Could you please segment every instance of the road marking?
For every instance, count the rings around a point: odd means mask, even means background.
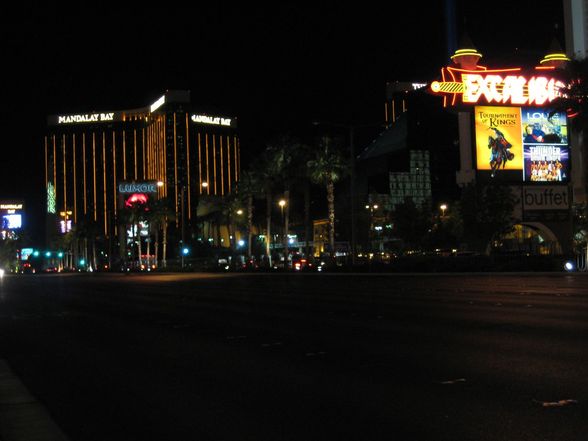
[[[459,379],[452,380],[448,380],[440,382],[440,384],[445,385],[451,385],[459,383],[463,383],[467,381],[466,380],[465,378],[457,378]]]
[[[545,408],[562,407],[571,405],[576,404],[578,404],[578,401],[573,399],[563,399],[558,401],[552,402],[545,402],[534,400],[534,402],[541,404],[541,406]]]

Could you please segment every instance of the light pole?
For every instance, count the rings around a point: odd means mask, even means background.
[[[356,174],[355,169],[355,149],[354,144],[355,130],[361,128],[377,127],[382,125],[382,123],[377,123],[354,125],[330,122],[322,121],[314,121],[313,126],[324,125],[346,129],[348,130],[350,154],[349,158],[350,176],[350,211],[351,229],[350,233],[351,239],[351,247],[352,265],[355,265],[356,261],[356,213],[355,178]]]
[[[441,218],[444,218],[445,216],[445,212],[447,209],[448,208],[446,204],[441,204],[439,208],[440,208],[441,212]]]
[[[284,256],[284,269],[288,268],[288,239],[287,235],[288,235],[287,227],[284,215],[284,209],[288,203],[285,199],[280,199],[278,203],[280,207],[282,219],[283,227],[283,234]]]
[[[184,269],[184,257],[186,253],[187,248],[185,246],[185,200],[184,202],[185,196],[185,186],[182,186],[181,191],[181,245],[180,249],[181,259],[181,268]]]
[[[373,221],[373,217],[374,211],[378,209],[378,205],[376,204],[368,204],[365,206],[366,210],[369,210],[369,217],[370,217],[369,222],[368,239],[369,249],[371,252],[372,246],[372,232],[374,228]]]

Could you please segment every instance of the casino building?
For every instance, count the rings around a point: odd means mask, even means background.
[[[555,40],[549,52],[533,67],[488,68],[478,63],[482,56],[468,39],[451,58],[453,65],[441,68],[441,80],[430,83],[430,91],[442,97],[443,106],[457,114],[459,128],[460,162],[455,181],[461,186],[476,183],[486,186],[492,183],[508,187],[517,201],[512,214],[514,233],[494,241],[493,246],[502,248],[504,252],[523,251],[529,254],[561,255],[573,252],[571,208],[584,200],[585,179],[578,174],[583,168],[580,152],[582,147],[574,137],[569,125],[567,112],[557,107],[560,90],[566,87],[561,78],[569,59]]]
[[[130,110],[110,110],[81,114],[64,114],[48,116],[47,133],[44,140],[45,176],[49,228],[64,232],[83,219],[93,220],[101,233],[110,238],[117,235],[118,195],[118,183],[158,182],[157,197],[167,197],[176,215],[176,223],[185,222],[187,226],[194,220],[200,195],[226,195],[234,189],[240,173],[240,149],[236,126],[236,119],[195,111],[191,104],[189,91],[173,90],[167,92],[151,105]]]

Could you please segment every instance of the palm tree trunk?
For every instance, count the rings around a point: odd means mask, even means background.
[[[284,234],[283,238],[284,254],[284,268],[287,269],[289,268],[288,261],[288,254],[289,256],[288,248],[289,242],[288,238],[289,228],[289,209],[290,201],[289,196],[290,192],[288,188],[284,194],[285,199],[286,203],[284,207]]]
[[[138,249],[137,247],[138,253],[138,259],[139,269],[141,269],[142,263],[142,248],[141,239],[140,228],[140,224],[141,223],[137,222],[136,227],[136,233],[137,243]]]
[[[309,257],[311,252],[310,243],[310,183],[306,181],[304,188],[304,214],[305,218],[304,222],[305,226],[305,240],[306,244],[305,251],[306,256]]]
[[[248,199],[247,206],[248,240],[248,257],[251,258],[252,256],[252,238],[253,216],[253,196],[249,193]]]
[[[229,250],[233,253],[236,249],[236,245],[235,247],[236,241],[236,237],[233,230],[234,230],[232,220],[229,218],[227,222],[227,229],[229,241]]]
[[[155,263],[156,267],[159,267],[159,227],[157,227],[155,231],[155,242],[154,246],[155,258]]]
[[[334,192],[334,184],[331,180],[327,184],[327,195],[328,207],[329,229],[329,240],[331,256],[334,258],[335,254],[335,215]]]
[[[150,248],[151,246],[151,236],[150,233],[147,237],[147,248],[146,252],[147,258],[147,267],[150,268],[151,266]]]
[[[76,237],[74,241],[73,252],[73,257],[72,255],[73,260],[71,263],[71,268],[73,268],[77,267],[79,260],[78,253],[79,255],[79,239],[77,238]]]
[[[222,240],[221,229],[221,223],[220,218],[219,220],[218,217],[215,219],[216,237],[217,245],[219,248],[222,247],[222,243],[221,238]]]
[[[272,264],[271,257],[271,247],[270,249],[271,241],[271,218],[272,200],[271,193],[268,188],[266,191],[266,253],[268,260],[269,267],[271,268]]]
[[[164,268],[166,268],[167,264],[166,255],[167,257],[167,216],[164,220],[163,227],[163,248],[162,263]]]
[[[92,241],[92,250],[93,264],[92,269],[95,270],[97,269],[97,264],[96,245],[96,241],[94,238]]]
[[[88,262],[88,241],[87,237],[84,237],[84,241],[83,239],[84,245],[83,253],[85,265],[87,268]]]

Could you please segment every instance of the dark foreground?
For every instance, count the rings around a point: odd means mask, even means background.
[[[331,275],[327,274],[265,275],[73,275],[4,277],[0,285],[0,355],[46,408],[63,431],[74,441],[133,440],[477,440],[586,440],[588,423],[588,277],[582,274],[516,275]]]

